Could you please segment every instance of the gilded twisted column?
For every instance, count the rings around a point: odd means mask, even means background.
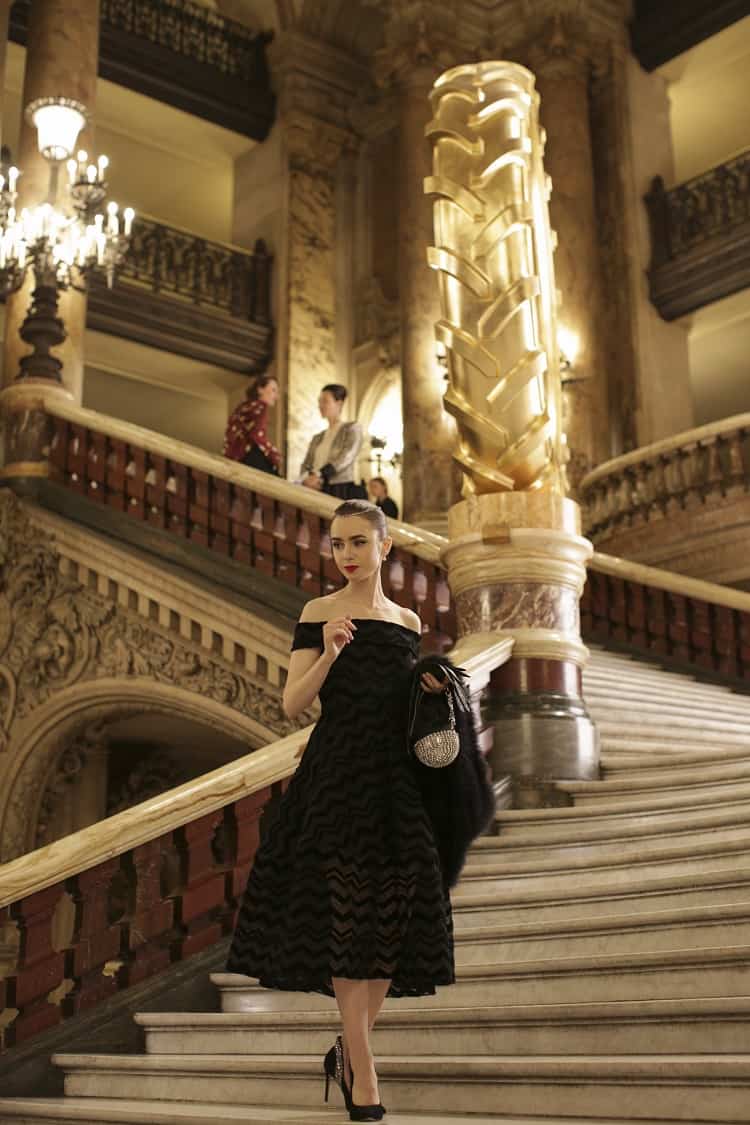
[[[458,439],[454,456],[463,473],[463,499],[449,511],[449,544],[444,553],[457,608],[460,634],[498,630],[515,636],[514,658],[494,675],[486,708],[497,735],[491,762],[495,778],[512,775],[516,805],[565,802],[553,781],[598,775],[597,735],[581,699],[581,670],[588,654],[580,639],[578,604],[592,547],[580,534],[579,507],[566,496],[556,328],[556,294],[548,206],[549,184],[543,169],[544,136],[539,124],[539,98],[532,73],[513,63],[486,62],[449,69],[436,83],[431,94],[433,117],[426,131],[433,144],[433,173],[424,186],[434,198],[435,243],[428,258],[438,275],[442,314],[435,328],[448,353],[449,384],[444,403],[457,421]]]

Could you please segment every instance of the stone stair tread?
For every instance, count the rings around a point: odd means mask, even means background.
[[[708,771],[691,766],[669,769],[635,772],[625,777],[604,778],[592,780],[560,780],[555,782],[555,788],[573,794],[585,794],[646,793],[653,790],[729,786],[734,782],[750,783],[750,756],[747,762],[719,764]]]
[[[714,887],[720,884],[727,886],[741,885],[750,878],[750,868],[733,871],[711,871],[657,876],[653,875],[643,879],[641,883],[627,887],[610,888],[610,893],[599,884],[580,884],[573,893],[561,894],[558,898],[567,901],[585,898],[609,898],[615,896],[628,896],[709,886]],[[504,888],[493,892],[469,893],[461,883],[452,897],[454,909],[487,905],[516,905],[534,902],[550,903],[555,900],[548,885],[520,889]]]
[[[540,1077],[573,1074],[582,1079],[645,1076],[676,1078],[750,1078],[750,1054],[710,1055],[701,1053],[676,1055],[614,1055],[456,1056],[417,1055],[405,1057],[378,1056],[378,1070],[382,1077],[405,1075],[411,1077],[443,1076],[448,1072],[456,1078],[487,1077],[528,1074]],[[164,1055],[78,1054],[55,1054],[54,1063],[68,1070],[127,1071],[145,1072],[190,1070],[210,1073],[255,1072],[304,1075],[321,1073],[321,1061],[318,1055],[259,1055],[249,1056],[218,1054],[210,1055]]]
[[[398,1007],[384,1008],[378,1022],[378,1028],[402,1024],[413,1025],[421,1022],[442,1026],[460,1026],[467,1023],[492,1024],[498,1022],[526,1022],[560,1020],[567,1022],[609,1019],[652,1019],[659,1016],[680,1019],[721,1015],[750,1015],[750,995],[720,997],[638,1000],[586,1001],[489,1006],[484,1008],[468,1007],[419,1009],[408,1008],[408,1001],[402,1000]],[[340,1019],[337,1009],[317,1010],[298,1009],[286,1011],[228,1012],[155,1012],[135,1013],[134,1020],[142,1028],[256,1028],[266,1026],[323,1026],[338,1030]]]
[[[340,1108],[319,1110],[296,1107],[273,1107],[190,1102],[182,1103],[147,1100],[123,1104],[123,1099],[108,1099],[95,1097],[31,1098],[0,1099],[0,1119],[9,1118],[15,1123],[19,1120],[44,1120],[54,1122],[81,1121],[89,1125],[111,1123],[142,1125],[211,1125],[217,1122],[248,1122],[252,1125],[273,1125],[277,1122],[291,1122],[301,1125],[330,1125],[348,1119]],[[495,1122],[499,1125],[592,1125],[592,1118],[543,1116],[466,1115],[431,1113],[427,1114],[397,1113],[389,1112],[387,1119],[389,1125],[479,1125]],[[660,1119],[638,1118],[638,1125],[685,1125],[684,1121]],[[632,1119],[596,1117],[599,1125],[632,1125]],[[708,1125],[707,1122],[692,1121],[690,1125]]]

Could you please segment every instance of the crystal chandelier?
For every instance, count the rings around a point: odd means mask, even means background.
[[[17,211],[17,185],[20,172],[14,166],[0,173],[0,289],[9,294],[20,287],[29,268],[33,268],[37,281],[42,277],[63,289],[70,287],[84,290],[86,275],[94,269],[101,269],[111,287],[116,270],[128,248],[134,213],[130,207],[125,210],[121,221],[117,203],[109,202],[105,214],[97,211],[106,196],[107,186],[104,175],[108,166],[107,158],[102,156],[90,163],[86,151],[81,151],[73,158],[77,138],[88,114],[83,106],[69,99],[44,98],[27,106],[26,117],[36,126],[40,153],[50,162],[50,183],[47,202]],[[68,184],[62,204],[57,201],[59,168],[67,160]]]
[[[85,292],[87,276],[95,271],[103,273],[109,288],[129,246],[134,211],[127,207],[121,217],[117,203],[109,202],[104,213],[101,209],[107,194],[105,175],[109,163],[105,155],[92,162],[84,150],[74,155],[78,135],[89,117],[84,105],[67,98],[39,98],[27,107],[26,118],[36,127],[39,151],[49,164],[49,188],[46,202],[17,210],[17,187],[20,171],[14,167],[0,169],[0,291],[8,294],[20,289],[28,272],[33,271],[34,287],[31,307],[19,334],[34,347],[34,355],[22,358],[20,377],[32,375],[61,379],[61,362],[49,354],[49,349],[63,342],[67,334],[57,314],[58,291],[71,288]],[[60,192],[60,169],[66,162],[67,182]]]

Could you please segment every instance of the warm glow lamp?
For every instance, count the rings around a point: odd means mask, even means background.
[[[27,117],[37,130],[39,152],[48,160],[58,162],[68,159],[74,151],[78,137],[86,122],[87,112],[82,104],[71,99],[59,98],[41,98],[30,103],[26,111]]]

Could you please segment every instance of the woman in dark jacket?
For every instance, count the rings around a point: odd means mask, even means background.
[[[226,428],[223,450],[224,456],[264,472],[279,475],[281,459],[280,453],[270,441],[267,432],[269,409],[276,404],[279,393],[278,381],[271,373],[257,377],[248,389],[245,400],[230,415]]]

